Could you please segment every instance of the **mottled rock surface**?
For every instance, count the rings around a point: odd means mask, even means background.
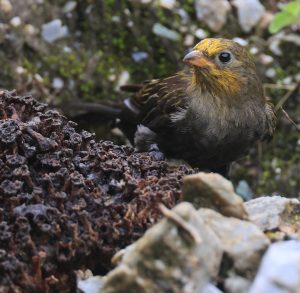
[[[291,236],[300,238],[300,203],[298,199],[292,199],[286,198],[279,196],[275,196],[271,197],[263,197],[252,200],[246,203],[245,205],[251,221],[257,225],[262,231],[266,232],[270,231],[269,236],[274,238],[279,237],[283,238],[286,236]]]
[[[271,245],[263,259],[259,271],[251,288],[249,293],[270,293],[274,292],[279,293],[300,293],[300,241],[287,241],[285,242],[279,242]]]
[[[222,214],[226,216],[231,216],[242,219],[247,219],[248,217],[246,210],[244,206],[243,201],[234,191],[233,186],[231,182],[220,175],[216,173],[207,173],[202,172],[187,176],[184,178],[183,193],[183,198],[187,201],[192,202],[194,206],[198,208],[203,207],[214,209],[218,211]]]
[[[254,276],[260,262],[260,259],[270,243],[267,237],[252,223],[234,218],[225,217],[215,211],[208,209],[200,209],[198,212],[205,223],[218,237],[226,254],[229,259],[227,266],[230,266],[230,261],[237,273],[249,277]]]
[[[208,280],[217,276],[219,268],[221,262],[222,252],[221,244],[216,236],[201,218],[191,204],[187,203],[181,203],[171,211],[165,212],[166,218],[148,230],[143,237],[131,246],[124,254],[118,267],[109,273],[103,285],[103,293],[136,292],[156,293],[172,292],[177,293],[200,292],[201,288],[206,285]]]

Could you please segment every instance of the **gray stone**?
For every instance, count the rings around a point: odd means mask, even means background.
[[[248,215],[244,206],[243,200],[235,192],[232,183],[220,175],[216,173],[208,173],[200,172],[200,173],[184,177],[183,184],[183,196],[184,200],[192,203],[197,209],[202,207],[214,209],[224,215],[236,217],[242,219],[247,219]]]
[[[152,30],[154,34],[158,35],[158,36],[166,38],[174,41],[178,41],[180,38],[180,37],[179,33],[166,27],[159,23],[155,23],[153,26]]]
[[[228,1],[220,0],[209,0],[211,1],[203,0],[195,0],[195,4],[196,14],[197,18],[205,23],[212,31],[216,32],[220,31],[226,22],[227,16],[228,13],[231,9],[230,5]]]
[[[223,293],[222,291],[217,288],[217,287],[210,283],[209,283],[200,291],[195,293]]]
[[[250,293],[300,293],[300,241],[286,241],[272,244],[263,258],[259,271],[249,292]]]
[[[288,234],[298,234],[300,237],[300,203],[298,199],[294,199],[286,198],[279,196],[274,196],[270,197],[261,197],[250,201],[244,204],[249,215],[250,220],[255,224],[263,231],[274,231],[275,229],[279,230]]]
[[[264,14],[265,13],[265,9],[261,3],[257,0],[234,0],[233,5],[237,8],[238,14],[238,18],[240,25],[244,32],[248,32],[257,24]]]
[[[250,187],[246,180],[240,180],[236,188],[236,193],[242,197],[244,201],[248,201],[252,199],[253,197],[253,192]]]
[[[164,208],[162,210],[165,216],[163,220],[148,230],[145,235],[126,250],[121,257],[119,255],[120,262],[118,266],[108,274],[103,286],[103,293],[136,292],[156,293],[171,292],[179,293],[190,292],[199,292],[207,283],[209,279],[217,276],[219,269],[223,252],[221,248],[221,244],[219,240],[202,219],[190,203],[181,203],[171,211]]]
[[[224,285],[226,292],[227,293],[248,293],[251,285],[251,282],[245,278],[244,278],[240,276],[236,275],[225,279]]]
[[[84,293],[101,293],[102,289],[102,284],[105,277],[95,276],[93,276],[91,272],[88,269],[87,271],[88,273],[80,271],[77,272],[77,288],[81,290]]]
[[[148,58],[148,53],[146,52],[133,52],[132,54],[132,58],[135,62],[139,62],[144,60]]]
[[[233,267],[237,273],[249,277],[253,277],[259,265],[262,255],[265,251],[270,243],[269,239],[265,236],[263,232],[259,230],[257,226],[252,223],[233,218],[225,217],[214,211],[209,209],[205,209],[201,208],[198,212],[200,216],[204,221],[207,226],[213,230],[222,243],[223,249],[228,257],[233,261]]]
[[[59,19],[54,19],[56,20],[52,20],[52,21],[42,25],[42,33],[41,33],[44,40],[49,43],[53,43],[55,41],[59,39],[67,36],[69,32],[67,26],[63,26],[62,23],[63,22]]]

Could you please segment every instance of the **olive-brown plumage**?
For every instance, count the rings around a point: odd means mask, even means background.
[[[257,75],[255,65],[245,48],[230,40],[220,39],[205,39],[195,46],[192,52],[186,55],[183,61],[191,66],[186,70],[166,78],[151,80],[140,85],[126,86],[122,89],[134,92],[133,96],[125,100],[126,107],[121,116],[121,125],[126,125],[127,133],[134,141],[137,151],[150,151],[155,145],[168,157],[186,160],[191,166],[206,170],[217,171],[224,173],[230,163],[245,154],[250,147],[257,141],[272,137],[275,125],[275,117],[272,106],[266,99],[263,92],[261,81]]]

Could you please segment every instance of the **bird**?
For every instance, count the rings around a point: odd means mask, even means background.
[[[206,171],[219,173],[228,177],[230,164],[245,155],[256,142],[271,139],[275,130],[276,118],[272,103],[265,97],[261,80],[257,73],[255,64],[246,48],[232,40],[220,38],[206,38],[195,45],[191,51],[184,56],[183,61],[187,66],[182,70],[168,77],[149,80],[140,84],[126,85],[120,88],[131,95],[124,100],[122,107],[113,113],[118,117],[120,127],[134,145],[137,152],[151,152],[157,160],[164,157],[183,160],[193,167]]]

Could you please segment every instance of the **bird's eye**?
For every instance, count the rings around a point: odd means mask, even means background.
[[[221,62],[224,63],[228,63],[231,59],[231,54],[228,52],[221,52],[218,57]]]

